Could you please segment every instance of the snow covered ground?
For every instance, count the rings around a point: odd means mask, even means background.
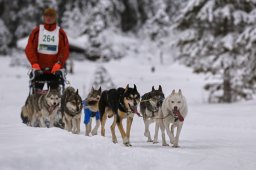
[[[167,95],[174,89],[182,89],[184,94],[187,98],[189,106],[189,112],[184,124],[180,139],[181,148],[161,147],[161,140],[159,134],[159,144],[146,143],[146,139],[143,135],[144,128],[144,124],[141,118],[135,116],[131,134],[131,142],[134,146],[128,148],[123,146],[121,140],[119,131],[116,129],[119,143],[114,145],[111,141],[110,126],[112,119],[108,121],[105,138],[100,136],[88,137],[84,137],[84,125],[81,123],[82,132],[78,135],[74,135],[58,128],[31,128],[21,123],[20,114],[20,110],[28,94],[28,84],[27,69],[20,67],[9,67],[10,58],[1,58],[0,65],[1,70],[0,77],[0,170],[7,170],[12,169],[27,170],[64,169],[71,170],[91,170],[108,169],[115,170],[122,169],[127,170],[152,169],[163,170],[170,169],[221,170],[252,170],[256,169],[256,116],[255,112],[256,108],[256,100],[231,104],[207,104],[205,94],[202,89],[204,81],[203,76],[194,75],[191,70],[178,64],[161,65],[157,64],[155,73],[150,73],[151,65],[146,63],[142,60],[131,57],[118,61],[114,61],[104,64],[112,77],[114,82],[118,86],[126,86],[127,83],[132,84],[136,84],[141,94],[151,90],[152,85],[157,86],[161,84],[166,95]],[[93,77],[93,73],[97,66],[103,64],[85,61],[83,62],[75,62],[75,75],[69,75],[68,78],[73,86],[79,89],[83,99],[90,88]],[[151,135],[154,128],[151,124]]]

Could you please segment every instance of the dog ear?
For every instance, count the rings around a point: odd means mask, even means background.
[[[94,91],[94,87],[92,85],[91,91]]]
[[[178,95],[182,95],[182,92],[180,88],[178,93],[180,94]]]
[[[48,96],[51,90],[50,87],[50,85],[46,94],[46,96]]]
[[[172,94],[175,94],[175,90],[173,88]]]
[[[125,89],[124,93],[129,89],[129,85],[128,83]]]
[[[137,90],[137,88],[135,84],[134,85],[134,89]]]
[[[58,87],[57,91],[60,92],[61,92],[61,87]]]
[[[162,92],[162,88],[160,84],[158,90]]]
[[[152,91],[155,91],[154,86],[152,86]]]
[[[78,89],[77,89],[76,93],[78,96],[79,92],[78,94]]]
[[[101,94],[101,85],[100,88],[98,90]]]

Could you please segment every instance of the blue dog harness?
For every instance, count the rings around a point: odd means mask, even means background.
[[[85,113],[84,118],[84,124],[88,124],[90,122],[90,118],[92,117],[96,117],[96,120],[99,120],[100,118],[100,112],[92,112],[87,106],[85,101],[83,101],[84,111],[84,115]]]

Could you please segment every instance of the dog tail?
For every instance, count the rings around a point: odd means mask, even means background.
[[[25,107],[26,106],[23,106],[21,112],[21,117],[22,123],[27,124],[29,123],[29,121],[28,117],[24,111]]]

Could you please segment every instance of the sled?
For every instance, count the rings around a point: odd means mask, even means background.
[[[40,78],[41,75],[45,74],[45,72],[49,72],[50,70],[51,69],[47,68],[43,70],[37,70],[31,69],[29,73],[28,72],[29,78],[29,94],[43,94],[47,93],[47,92],[49,88],[49,84],[53,83],[57,85],[60,90],[60,91],[62,95],[65,89],[65,85],[67,82],[66,78],[66,74],[67,74],[65,69],[61,69],[55,73],[53,74],[49,74],[47,75],[52,76],[56,78],[56,80],[54,81],[45,80]],[[36,84],[37,85],[40,84],[44,87],[47,86],[47,88],[45,89],[40,89],[36,88]]]

